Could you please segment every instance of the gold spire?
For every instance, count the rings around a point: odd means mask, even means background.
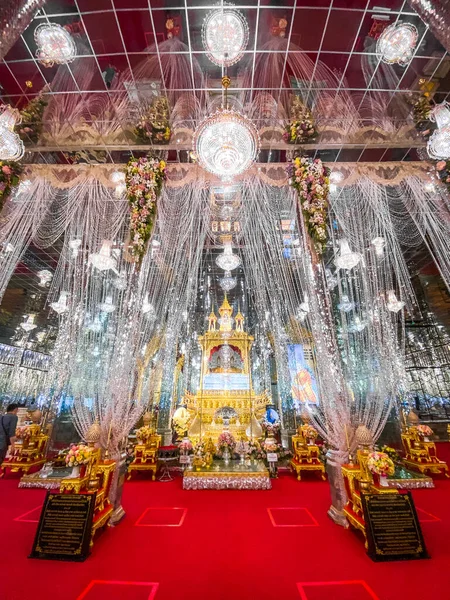
[[[227,295],[225,291],[224,300],[220,308],[219,307],[219,312],[221,316],[228,315],[231,317],[233,310],[228,301]]]

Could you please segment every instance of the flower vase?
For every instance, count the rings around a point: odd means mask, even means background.
[[[223,456],[223,457],[225,464],[228,464],[230,460],[230,452],[228,448],[228,447],[224,449]]]
[[[80,466],[78,465],[72,467],[72,471],[70,477],[71,478],[79,478],[80,476]]]
[[[380,475],[379,478],[379,485],[382,487],[388,487],[388,481],[386,476],[382,475]]]

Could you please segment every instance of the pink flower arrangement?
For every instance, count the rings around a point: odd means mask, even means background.
[[[222,454],[227,448],[231,452],[233,452],[236,446],[236,441],[232,434],[228,431],[224,431],[219,435],[217,444],[217,448],[218,454]]]
[[[178,448],[179,446],[180,453],[186,454],[192,451],[193,450],[193,446],[190,440],[186,439],[188,440],[182,440],[179,445]]]
[[[393,462],[386,453],[382,452],[373,452],[369,454],[367,465],[370,472],[379,476],[387,477],[393,475],[395,471],[395,467]]]
[[[267,435],[275,435],[279,432],[280,428],[280,423],[278,422],[271,423],[264,417],[261,422],[261,426],[263,430],[263,431],[267,433]]]
[[[421,424],[420,424],[416,426],[416,429],[420,436],[425,437],[429,437],[433,435],[433,431],[429,426]]]
[[[323,253],[327,240],[327,230],[328,212],[329,204],[328,200],[329,190],[329,178],[330,170],[324,166],[320,159],[312,159],[308,157],[297,157],[293,161],[287,168],[287,172],[290,178],[289,183],[297,191],[299,200],[302,210],[305,224],[309,234],[313,241],[316,250],[319,255]]]
[[[161,191],[165,176],[166,163],[162,160],[150,157],[131,159],[127,165],[126,176],[127,197],[130,210],[130,224],[131,254],[139,264],[145,254],[148,242],[151,236],[156,215],[157,201]]]
[[[23,170],[23,166],[19,163],[10,161],[0,161],[0,210],[2,209],[5,198],[11,193],[12,189],[18,185],[20,181],[20,176]]]
[[[92,452],[90,447],[83,444],[71,444],[68,452],[65,458],[66,465],[70,467],[79,466],[88,463],[91,457]]]

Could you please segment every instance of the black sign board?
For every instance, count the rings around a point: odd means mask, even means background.
[[[365,522],[369,556],[375,561],[407,560],[425,558],[429,558],[415,508],[411,492],[395,494],[361,494]]]
[[[89,551],[96,494],[57,494],[48,492],[42,510],[30,558],[36,558],[82,562],[88,557]]]

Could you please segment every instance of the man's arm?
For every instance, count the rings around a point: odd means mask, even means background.
[[[12,453],[15,449],[16,435],[16,429],[18,421],[18,417],[16,415],[12,415],[12,417],[9,424],[9,434],[11,449]]]

